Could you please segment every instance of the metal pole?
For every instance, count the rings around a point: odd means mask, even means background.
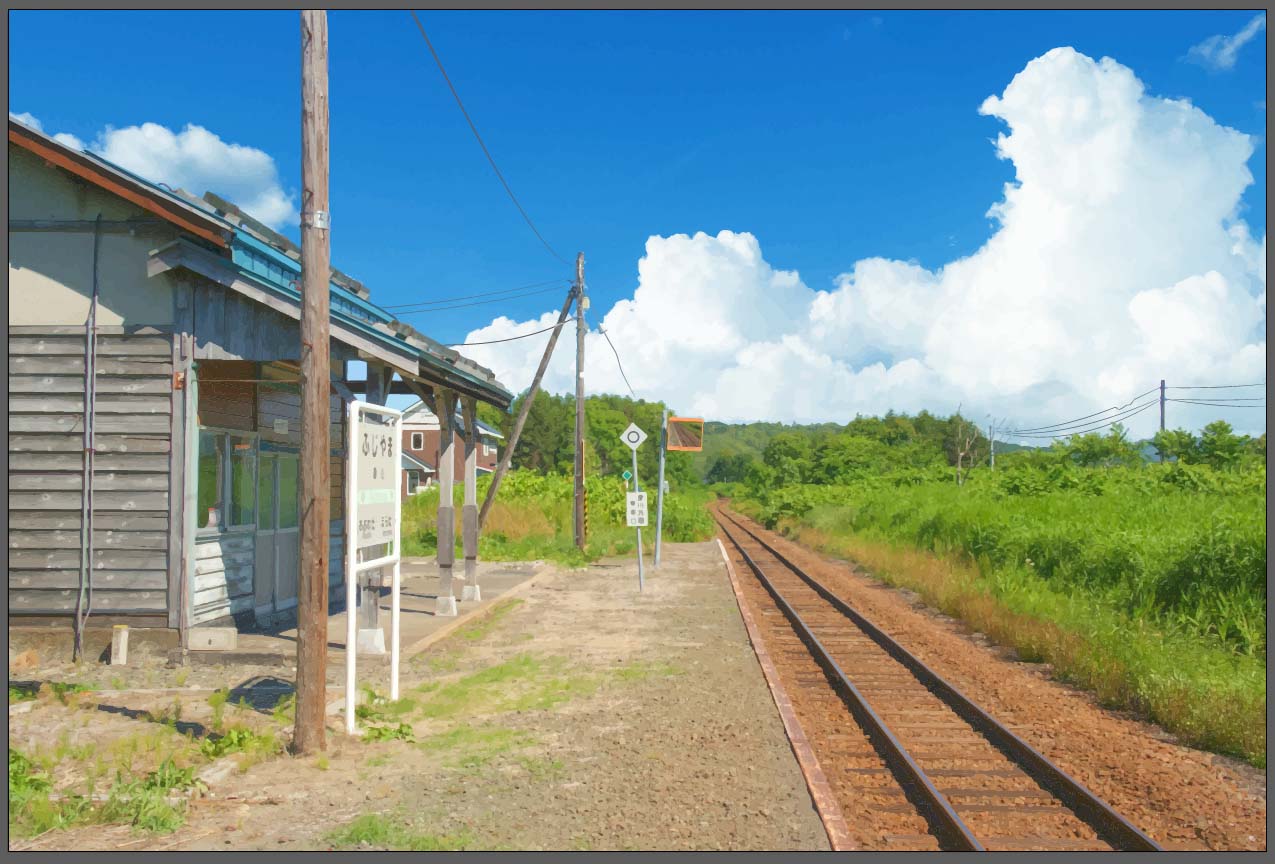
[[[349,405],[347,425],[348,473],[346,485],[345,527],[346,635],[345,655],[346,665],[345,722],[347,734],[354,734],[355,728],[357,622],[356,617],[358,572],[357,565],[356,521],[357,509],[356,489],[358,472],[358,458],[359,402],[353,400]]]
[[[330,506],[329,496],[330,424],[329,288],[330,272],[328,38],[325,10],[301,10],[302,111],[301,316],[300,328],[301,390],[301,441],[299,482],[300,536],[296,701],[293,749],[301,755],[325,748],[325,724]],[[356,610],[350,607],[346,613],[352,621]]]
[[[664,495],[665,462],[667,446],[667,427],[669,411],[665,408],[662,415],[661,433],[659,443],[658,468],[657,507],[656,533],[654,556],[654,566],[658,569],[661,563],[662,529],[662,518]]]
[[[644,580],[642,550],[642,536],[641,527],[636,527],[637,541],[637,550],[639,585],[640,593],[644,587]],[[631,448],[632,460],[634,491],[639,493],[640,487],[638,476],[638,467],[637,452],[636,448]]]
[[[584,478],[584,429],[585,425],[584,360],[586,326],[584,314],[588,306],[583,275],[584,265],[584,253],[578,253],[576,265],[576,306],[577,310],[576,387],[574,507],[574,539],[576,547],[583,549],[585,545],[584,516],[585,483]]]
[[[391,678],[390,697],[393,702],[399,699],[400,628],[401,552],[402,501],[402,483],[398,478],[398,470],[401,465],[402,435],[401,414],[394,421],[393,450],[393,465],[395,469],[394,497],[395,503],[394,511],[395,527],[392,547],[394,558],[392,577],[391,608]]]

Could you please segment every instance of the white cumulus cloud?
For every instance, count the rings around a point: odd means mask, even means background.
[[[73,148],[92,152],[142,177],[199,195],[211,191],[231,201],[258,220],[276,228],[298,224],[299,218],[294,195],[285,191],[281,185],[274,159],[260,149],[224,141],[216,134],[198,125],[188,124],[178,133],[154,122],[120,128],[106,127],[88,144],[70,133],[58,133],[52,137]],[[9,116],[42,131],[42,123],[30,113],[15,114]]]
[[[1191,47],[1188,51],[1187,59],[1214,70],[1227,70],[1234,67],[1240,49],[1265,29],[1266,19],[1265,13],[1259,13],[1240,31],[1233,35],[1214,35]]]
[[[639,264],[637,289],[600,317],[640,398],[665,399],[679,410],[722,420],[846,421],[858,413],[956,409],[981,419],[985,411],[1010,417],[1020,428],[1065,420],[1125,402],[1168,379],[1170,386],[1259,382],[1265,378],[1265,235],[1256,241],[1239,214],[1240,196],[1253,179],[1247,166],[1253,139],[1219,124],[1187,101],[1150,96],[1133,72],[1110,58],[1096,60],[1060,47],[1028,63],[1000,95],[987,98],[979,111],[1006,124],[996,152],[1014,166],[1015,178],[989,210],[997,229],[978,251],[931,271],[913,262],[869,258],[852,263],[828,290],[812,290],[794,270],[777,269],[764,258],[758,239],[745,231],[649,238]],[[547,335],[464,350],[516,389],[529,383]],[[602,335],[589,333],[586,385],[589,392],[627,392]],[[1173,403],[1168,410],[1169,425],[1195,427],[1222,414],[1242,429],[1264,429],[1264,413]],[[550,326],[555,312],[522,323],[502,317],[468,335],[466,342],[503,338]],[[558,349],[544,385],[555,393],[573,390],[574,351]],[[1152,408],[1127,423],[1139,435],[1151,433],[1159,413]]]

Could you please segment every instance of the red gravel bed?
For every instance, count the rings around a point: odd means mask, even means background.
[[[1265,774],[1241,762],[1179,745],[1161,729],[1100,707],[1090,695],[1053,681],[1044,665],[1020,663],[1010,653],[976,641],[963,626],[867,576],[851,563],[828,558],[798,545],[736,514],[732,515],[891,636],[932,669],[1167,849],[1265,850]],[[1007,770],[992,757],[974,762],[952,756],[952,747],[966,734],[946,720],[943,703],[937,708],[912,693],[882,668],[860,665],[852,678],[878,711],[940,787],[979,789],[999,783],[997,772]],[[1021,849],[1028,840],[1038,849],[1074,848],[1085,832],[1046,839],[1036,820],[1021,819],[1001,807],[1022,808],[1022,799],[953,796],[954,807],[975,833],[994,831],[984,842],[989,849]],[[794,657],[804,649],[767,593],[744,564],[739,567],[746,595],[754,606],[772,612],[758,616],[778,632],[788,626]],[[836,757],[819,749],[833,740],[815,730],[817,716],[803,724],[834,787],[841,776]],[[743,534],[740,539],[771,578],[783,565],[767,566],[764,553]],[[805,688],[789,677],[794,706],[806,700]],[[812,658],[802,680],[812,683],[824,675]],[[913,832],[894,830],[877,838],[884,844],[873,848],[896,848],[888,838]],[[782,675],[790,655],[773,649]],[[1050,814],[1047,822],[1070,827],[1067,817]],[[872,774],[858,774],[853,782],[861,784]],[[854,814],[846,811],[846,819],[854,831]],[[835,646],[826,644],[834,654],[850,645]],[[853,628],[847,620],[843,640]]]

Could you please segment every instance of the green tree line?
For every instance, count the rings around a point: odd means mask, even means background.
[[[639,478],[644,489],[654,489],[658,473],[658,443],[665,404],[612,395],[588,396],[585,401],[585,446],[586,474],[590,476],[615,477],[619,483],[623,471],[632,467],[631,451],[620,439],[621,432],[631,423],[635,423],[647,433],[648,439],[638,450]],[[533,470],[543,474],[572,474],[574,467],[575,395],[554,395],[541,391],[536,394],[511,461],[511,468]],[[688,483],[699,484],[688,452],[672,452],[667,455],[665,475],[673,489]],[[517,397],[507,414],[480,404],[480,420],[498,429],[509,441],[516,418],[528,395],[525,391]]]

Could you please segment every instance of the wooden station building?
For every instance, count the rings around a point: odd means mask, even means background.
[[[186,646],[191,628],[233,625],[240,629],[281,626],[296,614],[299,562],[298,520],[300,249],[211,192],[202,198],[160,186],[9,119],[9,436],[9,626],[65,624],[91,583],[91,626],[118,623],[177,630]],[[475,412],[479,400],[506,410],[513,396],[485,369],[425,337],[371,302],[365,286],[334,269],[331,275],[331,484],[330,599],[343,606],[346,408],[355,397],[383,405],[389,392],[415,393],[440,418],[463,414],[466,487],[466,560],[477,555]],[[443,543],[444,591],[450,596],[451,543]],[[448,452],[438,479],[450,488],[455,454]],[[366,363],[366,380],[347,380],[351,361]],[[440,538],[455,522],[450,507],[440,514]],[[372,573],[363,597],[379,591],[379,574]],[[86,452],[91,437],[94,452],[91,477]]]

